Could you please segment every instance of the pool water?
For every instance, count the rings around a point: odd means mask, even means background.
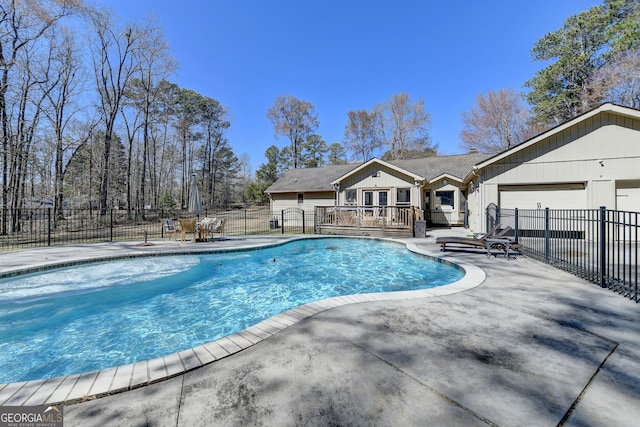
[[[154,358],[197,346],[247,328],[265,319],[302,304],[334,296],[363,293],[421,289],[444,285],[459,279],[465,274],[459,269],[410,252],[402,244],[366,239],[323,238],[298,240],[271,248],[223,253],[141,258],[107,262],[53,270],[43,273],[0,280],[0,383],[48,378],[92,371]]]

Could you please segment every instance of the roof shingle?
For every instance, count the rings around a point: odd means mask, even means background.
[[[319,168],[310,168],[292,169],[287,172],[266,190],[267,193],[315,191],[333,191],[332,182],[359,167],[362,164],[348,164],[346,165],[330,165]],[[472,166],[488,158],[491,155],[476,153],[459,155],[435,156],[418,159],[394,160],[386,162],[395,166],[422,177],[427,180],[431,180],[445,174],[462,179],[471,171]]]

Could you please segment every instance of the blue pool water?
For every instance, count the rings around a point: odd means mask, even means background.
[[[299,240],[266,249],[212,254],[141,258],[92,264],[0,280],[0,383],[47,378],[97,370],[153,358],[194,347],[244,329],[274,315],[305,303],[334,296],[364,293],[422,289],[448,284],[461,278],[465,274],[459,269],[410,252],[402,244],[364,239],[323,238]]]

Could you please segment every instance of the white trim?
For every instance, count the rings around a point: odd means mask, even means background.
[[[429,184],[431,184],[444,179],[456,181],[464,185],[464,181],[458,177],[455,176],[447,173],[444,173],[428,181]],[[444,185],[452,184],[451,183],[451,182],[448,182],[450,183]]]

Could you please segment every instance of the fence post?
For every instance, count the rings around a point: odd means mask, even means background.
[[[161,227],[161,238],[164,239],[165,226],[164,219],[165,218],[164,214],[164,210],[162,207],[160,211]]]
[[[284,210],[281,210],[281,223],[282,221],[281,228],[281,234],[283,234],[285,233],[284,228]]]
[[[545,246],[545,261],[548,265],[549,262],[550,254],[550,234],[549,215],[550,210],[547,206],[545,209],[545,228],[544,232]]]
[[[605,273],[606,265],[606,253],[607,249],[606,234],[606,207],[601,205],[600,210],[599,226],[600,224],[599,237],[599,281],[602,288],[606,287]]]
[[[110,242],[113,242],[113,209],[111,209],[110,212]]]
[[[51,208],[47,208],[47,246],[51,246]]]
[[[246,237],[247,233],[247,211],[248,210],[244,209],[244,234]]]
[[[515,221],[514,228],[514,239],[515,243],[518,243],[519,237],[519,221],[518,208],[515,208],[514,211],[514,223]]]
[[[305,234],[305,213],[303,209],[302,214],[302,234]]]

